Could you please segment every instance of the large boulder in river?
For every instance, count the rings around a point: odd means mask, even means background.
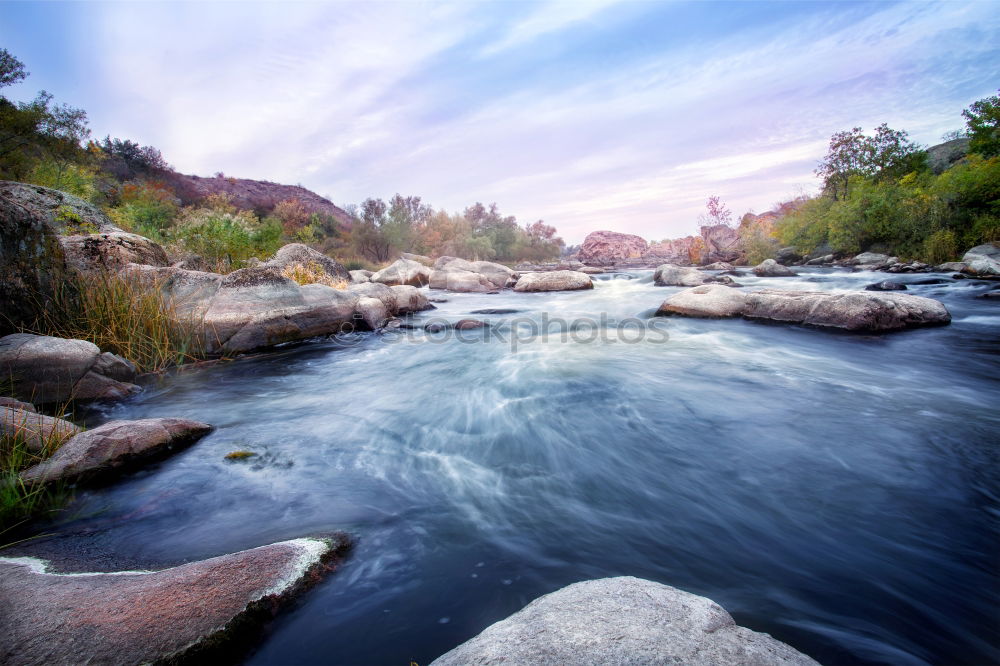
[[[778,263],[773,259],[766,259],[752,269],[755,275],[759,277],[785,277],[794,276],[797,274],[787,267]]]
[[[711,600],[659,583],[632,577],[618,577],[579,582],[534,600],[519,612],[486,628],[483,632],[432,662],[432,666],[465,666],[469,664],[502,664],[544,666],[562,666],[566,664],[678,664],[740,666],[801,665],[817,666],[814,660],[768,635],[739,626],[723,608]]]
[[[469,261],[454,257],[444,256],[437,259],[429,279],[429,288],[434,289],[443,289],[459,292],[485,292],[496,291],[515,285],[519,274],[504,265],[486,261]]]
[[[408,314],[435,308],[428,300],[425,294],[417,288],[407,285],[395,285],[391,287],[395,298],[395,310],[397,314]]]
[[[191,420],[171,418],[154,418],[132,421],[113,421],[74,436],[67,441],[48,459],[22,472],[21,479],[27,483],[46,483],[62,481],[75,481],[105,478],[136,468],[149,461],[164,458],[172,452],[191,444],[210,432],[214,428],[207,424]]]
[[[697,286],[705,283],[711,276],[695,268],[689,267],[681,267],[670,264],[663,264],[655,269],[653,276],[656,286]]]
[[[1000,242],[993,242],[974,247],[967,251],[963,257],[962,262],[967,265],[965,272],[978,275],[1000,275]]]
[[[0,378],[11,383],[13,392],[16,397],[38,404],[60,403],[70,400],[120,399],[136,392],[140,389],[132,383],[136,376],[136,368],[131,362],[108,352],[103,353],[95,344],[82,340],[76,340],[19,333],[0,338]]]
[[[855,331],[889,331],[924,326],[948,324],[951,319],[950,313],[941,302],[928,298],[891,292],[820,292],[769,290],[742,292],[715,285],[703,285],[673,295],[664,301],[657,313],[663,315],[676,314],[695,317],[725,317],[740,316],[750,319],[768,320]]]
[[[421,287],[427,285],[430,279],[431,269],[419,262],[400,258],[391,265],[376,272],[369,277],[370,281],[385,284],[390,286],[397,285],[407,285],[415,287]]]
[[[528,273],[521,276],[514,287],[515,292],[535,292],[569,290],[592,289],[594,285],[591,278],[586,274],[575,271],[553,271],[549,272]]]
[[[0,433],[6,437],[20,438],[28,449],[36,454],[57,449],[67,440],[83,430],[69,421],[36,413],[33,409],[29,410],[5,406],[1,406],[0,411]]]
[[[28,557],[0,557],[0,664],[66,664],[227,663],[248,646],[242,643],[261,634],[260,628],[281,605],[332,569],[335,557],[346,551],[350,544],[343,534],[329,539],[295,539],[161,570],[62,574],[51,571],[48,562]]]
[[[647,241],[639,236],[610,231],[595,231],[587,235],[578,252],[579,261],[594,265],[612,265],[630,259],[637,259],[642,257],[647,251],[649,247]]]

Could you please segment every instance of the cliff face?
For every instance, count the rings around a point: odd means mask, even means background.
[[[224,193],[230,196],[234,205],[244,209],[269,210],[283,200],[298,199],[309,212],[332,216],[342,226],[349,229],[352,223],[350,215],[327,199],[301,186],[284,185],[267,181],[224,177],[203,178],[198,176],[181,174],[171,174],[170,183],[184,202],[197,200],[212,194]]]

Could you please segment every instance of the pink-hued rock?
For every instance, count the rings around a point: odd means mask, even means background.
[[[9,437],[21,437],[29,450],[38,453],[46,449],[53,450],[59,447],[64,442],[83,430],[69,421],[36,413],[33,408],[29,411],[24,409],[0,406],[0,433]]]
[[[125,232],[110,232],[84,235],[61,236],[60,241],[66,257],[67,264],[81,273],[91,273],[97,271],[118,270],[131,263],[154,266],[166,266],[170,263],[163,247],[151,240],[139,235]]]
[[[738,229],[720,224],[709,226],[701,226],[700,233],[705,245],[705,251],[701,258],[701,263],[711,263],[723,261],[728,262],[738,262],[744,255],[740,240]]]
[[[643,259],[651,263],[667,263],[684,266],[692,264],[692,251],[700,252],[701,238],[693,236],[688,236],[682,238],[655,243],[651,243],[647,252],[643,255]]]
[[[645,239],[635,235],[608,231],[596,231],[589,234],[585,239],[578,253],[579,260],[586,263],[598,265],[605,265],[614,264],[625,260],[641,258],[647,251],[649,246]]]
[[[272,617],[279,604],[304,589],[324,573],[333,569],[334,557],[350,547],[346,536],[338,535],[331,539],[304,538],[281,542],[153,572],[145,571],[69,574],[51,573],[47,562],[29,557],[0,558],[0,664],[109,664],[176,663],[182,660],[211,661],[241,648],[240,643],[260,635],[254,629]]]
[[[21,472],[21,479],[27,483],[44,483],[58,481],[70,481],[98,477],[105,477],[113,473],[130,469],[150,460],[162,457],[171,451],[190,444],[212,431],[212,426],[197,421],[171,418],[155,418],[131,421],[113,421],[70,438],[48,459]]]

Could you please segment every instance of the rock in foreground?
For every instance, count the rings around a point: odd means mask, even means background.
[[[453,666],[473,664],[549,665],[578,664],[700,664],[753,665],[788,664],[815,665],[814,660],[768,635],[738,626],[724,609],[709,599],[654,582],[631,577],[617,577],[581,582],[537,599],[516,614],[489,627],[480,634],[434,661],[433,666]]]
[[[592,279],[586,274],[576,271],[552,271],[541,273],[528,273],[521,276],[514,287],[515,292],[533,292],[588,289],[593,289]]]
[[[184,419],[154,418],[131,421],[112,421],[96,428],[73,436],[49,459],[22,472],[21,479],[27,483],[43,483],[104,477],[133,468],[145,462],[165,456],[172,450],[191,444],[214,429],[208,424]]]
[[[136,376],[136,368],[129,361],[108,352],[102,353],[96,345],[86,341],[18,333],[0,338],[0,377],[10,381],[16,397],[28,400],[35,404],[47,404],[75,400],[120,399],[140,390],[132,382]]]
[[[952,318],[943,304],[933,299],[899,293],[859,291],[847,292],[820,292],[769,290],[742,292],[718,285],[703,285],[679,292],[664,301],[657,314],[664,315],[676,314],[694,317],[727,317],[742,316],[746,318],[794,323],[855,331],[889,331],[922,326],[948,324]]]
[[[0,434],[9,437],[21,437],[28,450],[37,453],[58,448],[64,442],[83,430],[71,422],[19,408],[0,406]]]
[[[301,539],[281,542],[155,572],[124,572],[63,575],[46,572],[46,562],[32,558],[0,558],[0,664],[76,664],[80,663],[131,664],[224,659],[227,648],[239,650],[241,642],[259,635],[254,628],[271,617],[276,606],[304,588],[330,566],[325,563],[348,546],[345,536],[335,540]]]

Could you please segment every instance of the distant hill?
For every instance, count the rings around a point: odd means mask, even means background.
[[[224,193],[229,195],[234,205],[240,208],[269,212],[279,202],[291,199],[298,199],[308,211],[333,217],[343,228],[350,229],[352,225],[352,218],[348,213],[327,199],[301,186],[279,184],[275,182],[227,177],[203,177],[170,172],[166,179],[185,203],[193,202],[211,194]]]

